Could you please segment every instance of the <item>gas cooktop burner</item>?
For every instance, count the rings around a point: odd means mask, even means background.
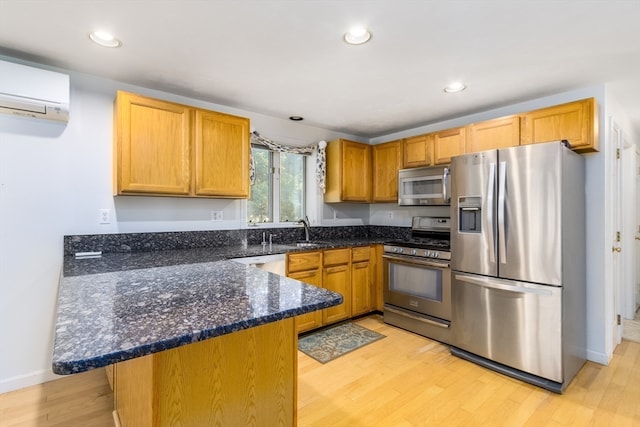
[[[450,260],[450,222],[449,218],[439,217],[413,217],[412,221],[411,238],[389,241],[384,244],[384,252],[400,255],[421,257],[422,258],[431,258],[443,260]]]

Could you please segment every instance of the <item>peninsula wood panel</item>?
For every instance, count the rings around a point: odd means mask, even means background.
[[[116,98],[115,129],[115,150],[114,173],[117,194],[138,193],[181,195],[189,195],[191,180],[191,143],[192,109],[186,106],[119,91]]]
[[[266,425],[295,426],[296,400],[297,339],[293,317],[284,320],[244,330],[119,363],[115,368],[115,407],[122,427],[153,427],[178,426],[189,427],[212,426],[257,426]]]
[[[520,117],[515,115],[473,124],[469,126],[469,131],[468,140],[466,144],[466,152],[471,153],[494,149],[508,148],[519,145],[520,139]]]
[[[205,110],[195,110],[195,194],[205,196],[245,198],[249,196],[249,159],[250,155],[249,128],[249,119]]]
[[[373,172],[373,194],[372,192],[373,202],[397,202],[398,198],[398,170],[403,167],[402,140],[398,140],[372,146]]]

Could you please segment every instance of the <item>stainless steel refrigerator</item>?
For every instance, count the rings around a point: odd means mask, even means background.
[[[584,363],[586,357],[585,210],[584,159],[560,142],[551,142],[476,153],[453,158],[451,164],[451,249],[452,289],[452,353],[495,370],[556,392],[561,393]]]

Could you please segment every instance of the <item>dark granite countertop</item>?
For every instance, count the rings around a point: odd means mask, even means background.
[[[103,254],[100,258],[79,259],[65,257],[58,297],[58,308],[52,368],[56,374],[71,374],[88,370],[295,316],[340,304],[343,298],[340,294],[228,260],[234,258],[292,252],[367,245],[383,242],[369,239],[352,239],[320,243],[316,248],[300,248],[290,245],[273,245],[270,250],[261,246],[234,246],[149,252]]]

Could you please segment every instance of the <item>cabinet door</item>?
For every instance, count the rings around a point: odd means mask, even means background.
[[[597,125],[596,120],[597,116],[595,99],[590,98],[583,100],[569,103],[525,113],[521,117],[521,145],[561,140],[568,140],[573,150],[579,152],[588,152],[599,151],[599,143],[597,135]]]
[[[372,264],[368,261],[353,263],[351,269],[352,293],[352,309],[351,316],[355,316],[369,312],[373,309],[372,305],[371,279],[372,275],[371,266]]]
[[[465,153],[466,128],[462,127],[463,128],[456,128],[434,133],[434,148],[435,164],[447,164],[451,162],[451,157],[457,156]]]
[[[486,150],[507,148],[519,145],[520,141],[520,120],[519,116],[509,116],[479,123],[475,123],[469,126],[469,139],[466,145],[466,153],[472,153]]]
[[[403,161],[402,152],[402,141],[398,140],[373,146],[373,202],[397,202],[398,196],[398,170],[402,168]]]
[[[175,195],[186,195],[190,194],[191,174],[190,152],[191,135],[192,109],[183,105],[158,100],[124,92],[118,92],[116,100],[115,123],[115,177],[117,194],[145,193]]]
[[[322,269],[322,252],[318,251],[312,252],[305,252],[287,253],[287,273],[291,273],[301,271],[305,271],[317,269]]]
[[[409,168],[423,166],[429,166],[433,164],[433,146],[434,134],[426,134],[424,135],[420,135],[404,139],[403,148],[403,168]]]
[[[250,150],[249,135],[249,119],[203,110],[196,110],[195,117],[195,195],[226,197],[247,198],[249,194],[249,155]]]
[[[370,202],[372,198],[371,153],[371,146],[353,141],[344,141],[343,145],[342,164],[342,200],[356,202]]]
[[[295,320],[297,332],[300,333],[317,328],[322,326],[323,315],[322,314],[323,310],[320,310],[297,316]],[[319,267],[318,269],[306,271],[301,271],[288,274],[288,277],[307,283],[322,287],[322,271]]]
[[[340,305],[327,308],[323,310],[323,323],[327,324],[350,318],[351,316],[351,289],[350,264],[344,264],[330,267],[325,267],[323,271],[323,287],[329,290],[339,293],[343,296],[343,301]]]

